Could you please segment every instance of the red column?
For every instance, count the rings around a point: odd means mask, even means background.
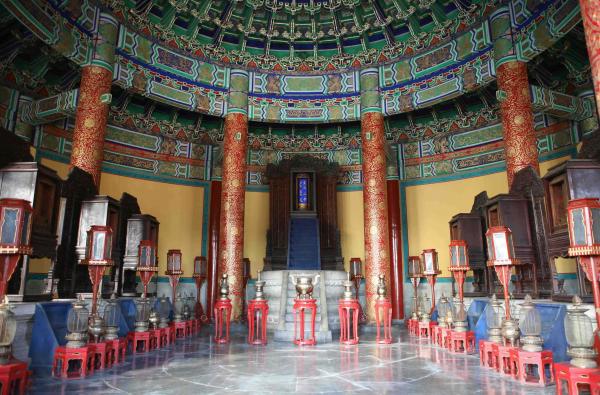
[[[524,168],[530,166],[539,173],[539,168],[536,133],[534,129],[533,116],[526,63],[518,61],[510,61],[500,65],[497,69],[497,80],[498,88],[501,92],[500,103],[501,116],[505,146],[505,157],[509,187],[512,184],[515,173]]]
[[[600,2],[597,0],[579,0],[587,46],[591,69],[598,112],[600,115]]]
[[[109,101],[106,95],[110,93],[112,78],[112,71],[100,66],[91,65],[83,67],[82,71],[72,144],[71,164],[91,174],[97,187],[99,185],[103,152],[103,148],[109,108]]]
[[[212,181],[210,188],[210,211],[208,235],[209,239],[208,241],[207,276],[206,311],[207,316],[212,320],[214,314],[213,305],[217,299],[218,285],[218,258],[219,236],[220,225],[219,227],[221,204],[221,181]]]
[[[226,115],[224,130],[224,147],[222,171],[222,181],[219,247],[219,273],[225,273],[229,275],[230,298],[232,302],[232,320],[240,320],[242,312],[241,298],[243,290],[243,270],[242,266],[244,231],[244,214],[247,142],[248,126],[248,118],[246,114],[237,112]]]
[[[367,304],[366,314],[370,322],[375,320],[375,307],[378,278],[379,274],[384,274],[389,284],[390,273],[388,225],[388,213],[386,183],[386,161],[384,145],[384,118],[381,112],[368,112],[362,114],[361,127],[363,162],[363,193],[365,240],[365,255],[366,259],[365,272]]]
[[[390,299],[392,303],[392,318],[397,320],[404,319],[403,292],[403,281],[401,239],[400,205],[399,192],[399,184],[397,180],[387,180],[387,187],[388,217],[389,246],[390,256],[390,267],[391,275],[390,284],[391,292]]]

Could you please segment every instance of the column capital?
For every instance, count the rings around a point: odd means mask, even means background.
[[[235,69],[231,69],[230,72],[229,91],[227,103],[227,114],[236,113],[240,113],[246,115],[248,114],[248,103],[249,81],[249,72],[245,70]]]
[[[494,60],[496,69],[506,62],[514,61],[518,60],[517,52],[514,40],[514,34],[510,10],[508,6],[501,6],[489,16],[491,34],[493,42]]]
[[[88,53],[88,60],[85,65],[91,65],[101,67],[106,69],[112,73],[114,68],[116,48],[119,24],[115,17],[107,13],[102,12],[99,18],[97,32],[91,40],[91,44]]]
[[[361,115],[366,113],[375,112],[380,113],[382,112],[381,103],[381,98],[379,86],[379,69],[374,67],[372,68],[367,68],[360,71],[360,91]]]

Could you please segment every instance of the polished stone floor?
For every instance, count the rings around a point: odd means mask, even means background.
[[[373,333],[363,334],[360,346],[341,346],[337,342],[301,348],[292,344],[272,342],[266,347],[245,345],[242,333],[234,334],[230,345],[215,345],[210,338],[206,328],[199,336],[180,340],[169,348],[135,356],[128,356],[124,363],[86,379],[65,381],[48,377],[34,377],[30,394],[58,394],[77,393],[89,395],[96,394],[209,394],[216,393],[285,394],[300,393],[305,394],[366,393],[389,394],[495,394],[549,394],[555,391],[554,386],[544,389],[529,385],[525,386],[480,367],[478,357],[451,354],[431,346],[425,341],[409,337],[406,331],[398,330],[394,337],[395,343],[390,345],[375,345]]]

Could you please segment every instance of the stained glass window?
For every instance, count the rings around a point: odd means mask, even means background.
[[[298,207],[302,209],[304,209],[308,207],[309,200],[308,191],[308,181],[310,181],[306,178],[299,178],[298,181],[298,193],[297,197],[298,201]]]

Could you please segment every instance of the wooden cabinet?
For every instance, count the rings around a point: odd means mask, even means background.
[[[480,215],[471,213],[461,213],[452,217],[449,223],[450,229],[451,240],[466,240],[468,247],[469,259],[469,263],[473,273],[473,292],[465,292],[465,296],[487,296],[489,288],[486,261],[483,225],[483,220]]]
[[[122,295],[136,295],[136,288],[135,278],[138,261],[138,248],[141,240],[150,240],[156,245],[158,245],[158,239],[159,223],[155,217],[145,214],[133,214],[127,221],[125,248],[123,259],[121,275],[122,281],[120,281],[120,291]],[[130,280],[133,276],[133,282]]]
[[[91,284],[89,280],[87,266],[80,265],[79,262],[84,259],[87,245],[87,232],[92,225],[110,226],[113,231],[113,243],[112,256],[118,268],[121,255],[119,240],[121,236],[119,233],[119,218],[120,202],[108,196],[98,196],[82,201],[78,227],[77,240],[75,251],[76,260],[77,264],[73,265],[71,278],[77,279],[72,284],[71,294],[91,291]]]
[[[516,288],[515,297],[521,297],[528,293],[537,296],[538,292],[537,276],[536,275],[538,263],[536,256],[535,242],[533,237],[531,225],[532,221],[529,208],[529,200],[519,196],[508,194],[503,194],[490,198],[486,205],[486,228],[494,226],[508,226],[512,232],[516,258],[520,260],[521,264],[516,267],[516,278],[514,281]],[[492,281],[493,271],[489,271],[490,275],[490,284]],[[494,277],[493,282],[497,282]]]
[[[580,198],[593,197],[600,198],[600,163],[591,159],[572,159],[550,169],[543,178],[544,186],[546,194],[547,218],[549,225],[549,229],[547,233],[548,255],[549,261],[553,263],[557,257],[568,257],[569,239],[567,221],[567,205],[569,200]],[[564,280],[556,273],[553,282],[553,298],[557,300],[569,300],[572,296],[563,289]],[[581,295],[591,296],[589,283],[578,265],[577,272],[578,283]]]
[[[36,162],[14,162],[0,169],[0,198],[14,198],[28,200],[32,205],[34,211],[31,238],[31,242],[33,249],[32,258],[48,258],[53,261],[56,257],[57,247],[57,229],[59,221],[59,212],[62,181],[56,172]],[[15,299],[25,298],[25,282],[28,258],[26,257],[23,265],[19,265],[9,284],[9,294],[16,294],[21,295]],[[34,300],[37,295],[31,295]]]

